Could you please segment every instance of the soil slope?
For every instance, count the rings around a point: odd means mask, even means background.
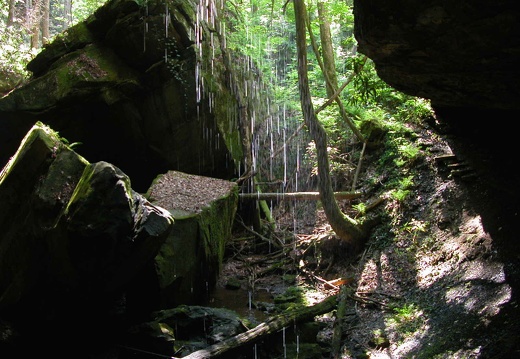
[[[355,254],[336,240],[318,206],[315,223],[308,214],[314,210],[316,204],[299,202],[297,210],[283,211],[283,204],[273,211],[277,220],[277,232],[274,237],[284,243],[285,263],[277,270],[267,270],[276,260],[275,249],[264,242],[253,249],[244,245],[244,231],[237,231],[220,283],[221,288],[233,278],[243,279],[243,288],[276,296],[290,285],[283,278],[292,273],[296,276],[295,284],[306,288],[316,301],[339,290],[339,284],[345,283],[354,291],[347,301],[347,311],[343,318],[340,357],[345,359],[356,358],[520,358],[519,341],[520,326],[516,299],[519,257],[511,238],[516,213],[510,213],[511,198],[490,185],[485,176],[454,154],[448,140],[454,138],[449,132],[439,135],[438,129],[424,125],[415,129],[415,143],[423,149],[423,154],[413,165],[413,185],[407,199],[400,202],[384,190],[386,183],[392,180],[390,173],[377,167],[377,159],[383,154],[378,150],[368,151],[360,183],[367,196],[360,201],[340,204],[350,215],[355,216],[352,205],[359,202],[370,203],[383,199],[373,210],[382,216],[382,223],[374,229],[362,253]],[[325,357],[331,357],[335,312],[332,317],[317,319],[328,324],[315,338],[325,348]],[[476,158],[484,154],[472,152]],[[505,210],[510,216],[503,216]]]

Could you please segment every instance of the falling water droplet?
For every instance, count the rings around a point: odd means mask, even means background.
[[[299,353],[299,336],[297,333],[296,338],[296,352],[298,356]]]
[[[168,4],[169,3],[165,2],[165,36],[168,37],[168,30],[170,17]]]
[[[297,150],[296,167],[296,176],[295,191],[298,192],[298,177],[300,170],[300,150],[299,143],[297,143]]]
[[[283,150],[284,172],[284,189],[286,188],[287,182],[287,153],[286,134],[286,126],[287,126],[285,114],[284,115],[283,122],[284,120],[283,126],[283,130],[282,128],[283,134]]]
[[[148,25],[147,21],[148,13],[148,5],[146,5],[145,10],[145,15],[143,23],[144,30],[143,33],[143,52],[146,52],[146,34],[148,31]]]
[[[282,333],[283,340],[284,356],[284,358],[287,358],[286,341],[285,328],[284,326],[283,331],[283,335]]]

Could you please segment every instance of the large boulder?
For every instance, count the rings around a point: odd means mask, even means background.
[[[106,162],[90,163],[65,144],[56,132],[41,123],[36,123],[26,135],[16,153],[0,173],[0,227],[2,231],[0,238],[0,318],[14,323],[18,331],[44,331],[40,336],[52,343],[52,333],[68,338],[66,328],[74,323],[81,323],[74,335],[88,335],[93,326],[98,326],[118,307],[142,270],[153,261],[172,229],[174,221],[169,212],[152,204],[144,197],[132,189],[129,177],[116,167]]]
[[[158,285],[161,309],[183,304],[204,304],[209,298],[209,291],[213,288],[221,269],[226,244],[230,238],[238,200],[238,187],[235,182],[183,173],[178,171],[169,171],[155,179],[146,196],[154,204],[168,210],[175,220],[175,225],[155,258],[154,275]]]
[[[124,339],[126,343],[125,348],[129,355],[136,355],[140,352],[132,349],[137,346],[142,351],[152,352],[162,357],[180,356],[184,357],[198,350],[203,349],[244,332],[246,329],[239,314],[226,308],[217,308],[181,305],[175,308],[162,310],[152,313],[152,320],[136,325],[129,329],[128,334]]]
[[[217,279],[221,268],[226,243],[230,236],[238,199],[238,186],[235,182],[171,171],[157,177],[145,196],[133,190],[128,176],[115,166],[107,162],[90,163],[75,151],[51,128],[38,122],[28,132],[17,151],[0,173],[0,226],[3,232],[0,241],[0,354],[6,352],[5,348],[21,351],[20,355],[50,352],[54,354],[56,345],[63,349],[78,345],[78,341],[90,340],[94,351],[105,344],[112,346],[119,335],[123,336],[128,325],[148,318],[152,310],[169,308],[179,304],[204,303]],[[25,340],[36,342],[38,346],[25,346]],[[35,338],[34,331],[45,331]],[[73,333],[66,328],[77,326]]]

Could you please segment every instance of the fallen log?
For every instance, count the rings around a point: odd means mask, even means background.
[[[286,193],[288,192],[274,193],[263,193],[260,192],[256,193],[239,193],[239,199],[248,200],[285,200],[283,199],[292,200],[320,200],[320,192],[294,192]],[[334,192],[334,196],[336,200],[349,199],[353,199],[361,197],[364,194],[361,192]]]
[[[336,317],[333,328],[332,349],[332,358],[341,358],[341,347],[343,332],[344,323],[347,306],[347,299],[350,299],[352,294],[352,289],[346,286],[342,286],[340,290],[338,301],[338,308],[336,313]]]
[[[268,320],[245,332],[212,345],[204,349],[196,351],[186,356],[181,359],[206,359],[216,357],[228,351],[257,340],[263,337],[276,332],[295,323],[312,320],[315,316],[324,314],[333,310],[337,304],[337,296],[333,295],[328,297],[321,302],[311,306],[287,311],[269,318]],[[171,359],[180,359],[173,357]]]

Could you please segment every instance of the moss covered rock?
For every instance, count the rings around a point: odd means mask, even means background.
[[[238,188],[237,183],[208,177],[192,175],[176,171],[169,171],[156,179],[147,193],[148,199],[154,204],[170,211],[175,220],[174,228],[160,250],[155,259],[155,267],[157,279],[159,284],[162,307],[166,307],[180,304],[201,303],[208,299],[209,291],[214,285],[221,269],[226,242],[230,237],[238,200]]]

